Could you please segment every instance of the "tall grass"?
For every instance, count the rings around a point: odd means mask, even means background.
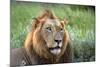
[[[95,59],[95,8],[94,6],[90,6],[74,5],[58,4],[53,4],[47,3],[49,4],[39,3],[34,3],[28,2],[30,3],[22,2],[12,2],[11,5],[11,32],[10,37],[11,35],[11,42],[10,40],[11,46],[11,48],[18,48],[16,47],[20,48],[24,46],[24,42],[27,34],[29,30],[30,27],[31,29],[31,22],[32,18],[36,17],[40,11],[44,10],[45,9],[50,9],[54,11],[57,16],[61,19],[65,19],[64,18],[68,19],[69,23],[70,24],[66,25],[66,30],[68,30],[71,38],[74,51],[74,62],[85,61],[94,61]]]

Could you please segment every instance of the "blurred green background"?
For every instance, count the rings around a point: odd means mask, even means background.
[[[90,6],[74,5],[58,4],[43,3],[29,2],[18,2],[15,1],[11,2],[11,21],[10,28],[11,26],[10,35],[11,38],[10,39],[11,48],[20,48],[24,46],[24,42],[27,34],[28,33],[30,28],[31,28],[31,24],[32,18],[36,17],[39,13],[41,11],[45,9],[50,9],[54,11],[57,16],[61,19],[67,18],[69,20],[69,24],[67,26],[66,24],[66,29],[69,31],[72,42],[74,53],[74,62],[80,62],[95,61],[95,6]]]

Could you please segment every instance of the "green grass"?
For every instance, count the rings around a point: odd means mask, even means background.
[[[11,46],[11,48],[18,48],[16,47],[20,48],[24,46],[24,42],[27,34],[30,28],[31,28],[31,24],[32,18],[36,17],[39,13],[41,11],[45,9],[50,9],[54,11],[57,16],[61,19],[65,19],[64,18],[68,19],[69,23],[70,24],[66,25],[66,29],[69,31],[72,42],[73,47],[74,51],[74,62],[85,61],[94,61],[95,59],[95,7],[91,6],[74,5],[57,4],[50,4],[38,3],[34,3],[28,2],[30,3],[22,2],[12,2],[11,5],[11,27],[10,25],[11,32],[10,34],[11,38],[10,42]]]

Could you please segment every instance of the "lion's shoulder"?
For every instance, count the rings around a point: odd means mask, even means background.
[[[24,48],[13,48],[15,49],[11,49],[11,54],[10,55],[11,59],[10,60],[11,66],[14,66],[19,65],[17,66],[22,65],[20,66],[31,65],[32,64],[31,61]]]

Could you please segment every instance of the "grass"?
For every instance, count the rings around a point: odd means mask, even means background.
[[[74,5],[58,4],[52,4],[37,3],[27,2],[29,3],[23,2],[12,2],[11,5],[11,27],[10,25],[11,32],[10,34],[11,38],[10,42],[11,44],[11,48],[20,48],[24,46],[24,42],[27,34],[28,33],[30,28],[31,28],[31,22],[32,18],[36,17],[40,11],[42,11],[44,9],[50,9],[54,11],[57,16],[61,19],[65,19],[64,18],[68,19],[69,23],[70,24],[66,25],[66,29],[69,31],[72,42],[73,47],[74,51],[74,62],[78,62],[93,61],[95,60],[95,8],[94,6],[90,6]]]

